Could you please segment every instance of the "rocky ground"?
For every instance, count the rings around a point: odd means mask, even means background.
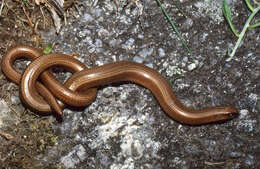
[[[222,105],[232,105],[239,109],[239,117],[224,123],[199,126],[190,126],[181,124],[171,119],[163,112],[155,98],[149,90],[135,84],[125,83],[118,85],[110,85],[101,87],[98,93],[96,101],[81,111],[64,110],[63,122],[58,124],[52,116],[46,117],[39,116],[24,107],[19,98],[19,87],[11,82],[0,71],[0,164],[1,168],[37,169],[42,168],[60,169],[64,168],[91,169],[97,168],[126,169],[175,169],[193,169],[197,168],[211,169],[215,168],[242,169],[260,168],[260,113],[260,29],[256,28],[248,31],[231,62],[226,62],[226,50],[233,47],[237,39],[232,33],[224,19],[221,9],[222,1],[206,0],[191,1],[187,0],[178,1],[164,0],[163,5],[170,16],[174,20],[187,43],[194,57],[191,58],[168,23],[155,0],[139,0],[131,6],[126,6],[130,1],[117,1],[117,6],[112,0],[78,0],[67,12],[66,25],[63,19],[61,30],[57,33],[48,10],[42,6],[42,10],[31,1],[26,1],[26,5],[21,1],[6,1],[1,11],[0,22],[0,59],[12,45],[21,44],[42,47],[49,43],[55,44],[52,51],[70,54],[75,53],[80,55],[79,59],[89,67],[122,60],[127,60],[142,63],[160,72],[171,84],[176,94],[186,106],[196,109],[209,106]],[[250,12],[242,1],[229,1],[232,9],[232,17],[236,28],[240,32]],[[24,61],[15,64],[18,69],[23,70],[26,66]],[[62,80],[68,77],[69,73],[60,73],[56,75]],[[32,22],[30,25],[26,13]],[[258,13],[256,20],[260,17]]]

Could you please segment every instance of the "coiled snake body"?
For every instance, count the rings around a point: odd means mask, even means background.
[[[151,90],[154,95],[165,112],[173,119],[179,122],[192,125],[198,125],[226,120],[234,118],[238,111],[236,108],[228,106],[221,106],[206,108],[198,110],[192,110],[184,106],[176,97],[170,85],[164,77],[154,70],[142,64],[132,62],[124,61],[106,64],[105,65],[88,69],[82,63],[70,56],[58,53],[54,54],[42,55],[42,52],[38,49],[26,46],[17,46],[7,51],[7,52],[2,59],[2,70],[9,79],[18,84],[20,84],[20,91],[22,100],[31,108],[41,114],[50,114],[50,112],[54,111],[61,115],[64,104],[62,103],[73,106],[85,106],[91,103],[96,97],[97,88],[100,86],[116,82],[132,82],[143,86]],[[55,66],[61,66],[74,73],[64,84],[61,84],[52,74],[49,68]],[[26,69],[22,75],[17,72],[13,67],[14,61],[22,57],[26,57],[33,60]],[[56,99],[60,100],[61,102],[57,101]],[[38,81],[39,78],[41,82]]]

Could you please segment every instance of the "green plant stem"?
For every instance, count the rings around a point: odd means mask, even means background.
[[[260,26],[260,22],[257,23],[253,25],[251,25],[250,24],[249,29],[253,29],[259,26]]]
[[[236,51],[240,44],[247,30],[250,25],[250,23],[256,14],[257,13],[259,12],[260,8],[260,6],[259,6],[253,10],[251,14],[248,18],[240,34],[239,35],[239,39],[238,39],[232,52],[226,60],[227,61],[231,61],[234,56]]]
[[[250,3],[249,0],[245,0],[245,2],[248,8],[252,11],[254,10],[254,9]]]
[[[186,43],[185,42],[177,28],[174,24],[170,17],[168,15],[166,11],[163,7],[160,1],[161,0],[156,0],[160,7],[163,13],[167,19],[171,26],[174,30],[176,33],[178,37],[181,41],[184,46],[184,47],[187,51],[189,55],[190,55],[193,60],[194,60],[194,58]]]

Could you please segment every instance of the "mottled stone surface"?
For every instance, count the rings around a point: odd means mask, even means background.
[[[177,24],[193,54],[195,59],[190,58],[179,40],[167,22],[155,0],[141,0],[135,3],[132,7],[124,9],[126,1],[120,1],[118,10],[110,0],[97,1],[82,0],[77,3],[78,11],[74,11],[74,17],[69,17],[67,23],[57,36],[54,29],[47,32],[41,32],[45,42],[55,42],[55,51],[68,54],[75,53],[81,54],[78,59],[90,67],[117,61],[126,60],[142,63],[160,72],[171,84],[176,94],[186,106],[196,109],[209,106],[222,105],[233,105],[241,111],[239,117],[228,122],[194,127],[180,124],[166,116],[149,90],[135,84],[123,84],[103,86],[98,92],[96,100],[82,111],[65,110],[62,124],[53,122],[51,126],[58,138],[53,146],[48,147],[44,154],[37,154],[38,166],[44,167],[53,164],[67,168],[87,169],[98,168],[125,169],[163,169],[226,168],[235,169],[260,168],[260,142],[259,128],[260,112],[260,64],[259,29],[249,30],[233,60],[229,62],[224,61],[227,47],[234,46],[236,39],[231,32],[223,18],[221,10],[221,1],[212,1],[208,0],[192,1],[183,0],[179,2],[164,0],[163,4],[169,14]],[[240,31],[248,14],[245,4],[239,1],[231,1],[235,24]],[[1,101],[0,106],[7,110],[6,105]],[[67,74],[63,74],[60,78],[67,79]],[[19,104],[14,96],[11,100]],[[176,8],[176,3],[181,9]]]

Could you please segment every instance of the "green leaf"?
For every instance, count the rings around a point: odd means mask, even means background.
[[[260,22],[257,23],[249,26],[250,29],[252,29],[256,27],[260,26]]]
[[[232,60],[233,56],[231,56],[230,51],[227,47],[226,54],[226,61],[228,62]]]
[[[170,17],[162,5],[160,0],[156,0],[161,9],[167,20],[171,26],[172,28],[175,32],[180,40],[184,46],[184,47],[187,51],[189,55],[190,55],[193,60],[194,60],[194,58],[191,52],[186,43],[181,34],[178,30],[178,29],[175,25],[173,21],[172,21]]]
[[[226,54],[225,55],[227,59],[230,58],[230,52],[228,47],[226,50]]]
[[[49,43],[44,49],[43,52],[44,54],[48,54],[51,53],[52,49],[52,44]]]
[[[254,10],[254,9],[250,3],[250,0],[245,0],[245,2],[248,8],[252,11]]]
[[[231,16],[230,8],[227,2],[225,1],[227,0],[223,0],[222,9],[224,16],[230,27],[232,31],[235,35],[235,36],[239,37],[239,36],[234,27],[232,23]]]

